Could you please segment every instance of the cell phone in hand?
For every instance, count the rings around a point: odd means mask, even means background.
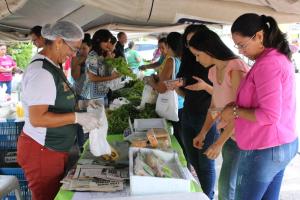
[[[185,83],[183,82],[185,82],[183,78],[176,78],[178,79],[164,81],[165,84],[168,90],[173,90],[183,86]]]

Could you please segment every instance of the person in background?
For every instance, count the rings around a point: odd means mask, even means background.
[[[115,48],[115,58],[121,57],[125,58],[125,51],[124,47],[127,42],[127,37],[126,33],[123,32],[119,32],[117,35],[118,41]]]
[[[143,61],[141,57],[137,51],[135,49],[135,43],[132,41],[130,41],[128,45],[129,50],[127,51],[125,55],[126,55],[126,59],[127,61],[129,66],[134,73],[137,74],[139,70],[138,71],[139,65],[140,67],[143,63]]]
[[[151,63],[154,63],[158,61],[161,55],[161,52],[159,47],[156,49],[155,50],[153,53],[153,57],[151,61]]]
[[[91,42],[91,38],[90,34],[86,33],[85,32],[79,51],[76,56],[72,58],[71,67],[71,75],[74,80],[74,88],[78,99],[83,99],[85,98],[81,96],[82,91],[84,82],[86,78],[86,69],[85,64],[88,54],[90,51],[92,43]]]
[[[42,35],[45,39],[45,46],[42,52],[36,55],[27,68],[22,81],[22,102],[25,113],[25,124],[21,133],[18,139],[17,148],[17,161],[24,171],[30,189],[32,193],[32,200],[53,200],[60,188],[66,165],[68,160],[69,152],[75,141],[77,130],[77,124],[81,125],[87,131],[97,128],[101,126],[99,118],[96,114],[84,112],[79,113],[75,111],[75,95],[62,70],[58,64],[65,62],[66,58],[75,56],[81,45],[81,41],[84,35],[82,29],[77,24],[66,21],[60,21],[53,24],[47,24],[42,29]]]
[[[175,77],[178,72],[180,67],[181,62],[180,57],[181,59],[182,49],[182,43],[177,41],[182,41],[182,36],[180,33],[176,32],[170,32],[166,38],[167,42],[167,52],[170,57],[168,59],[162,71],[159,75],[159,80],[157,83],[153,82],[150,82],[150,85],[156,90],[160,93],[162,93],[166,92],[168,88],[167,88],[165,83],[164,82],[172,79],[173,70],[175,70]],[[173,125],[174,135],[179,143],[185,154],[185,151],[182,140],[182,131],[181,124],[182,114],[182,110],[184,102],[184,98],[182,96],[178,95],[178,115],[179,121],[177,122],[171,121],[172,125]]]
[[[107,99],[107,95],[109,92],[109,85],[111,81],[120,77],[118,73],[113,71],[109,71],[109,66],[105,64],[104,60],[106,56],[110,58],[107,54],[109,50],[110,41],[112,36],[111,32],[106,29],[101,29],[96,31],[92,39],[92,46],[91,50],[88,55],[86,61],[87,74],[87,78],[84,84],[83,90],[81,95],[86,99],[97,99],[102,98]]]
[[[116,37],[114,36],[112,36],[110,42],[108,46],[107,56],[113,58],[115,58],[115,52],[114,52],[116,47],[117,41]]]
[[[67,59],[62,65],[64,73],[68,80],[73,84],[73,80],[71,74],[71,65],[72,57],[68,57]]]
[[[7,51],[7,47],[6,44],[2,43],[0,43],[0,87],[6,86],[6,92],[7,96],[6,99],[9,100],[11,99],[11,94],[13,74],[13,69],[14,71],[17,67],[16,62],[10,56],[6,55]]]
[[[76,56],[72,58],[71,65],[71,75],[73,79],[74,80],[73,85],[77,98],[77,100],[83,100],[85,99],[81,95],[86,77],[86,71],[85,62],[89,52],[91,48],[91,38],[90,34],[86,33],[85,33],[79,51],[76,55]],[[83,146],[85,142],[88,137],[88,134],[85,135],[81,126],[78,127],[77,137],[77,141],[80,151],[83,152]]]
[[[180,69],[177,75],[178,78],[182,78],[185,80],[185,84],[177,90],[178,93],[185,97],[183,110],[182,113],[182,130],[183,142],[187,157],[188,162],[192,165],[195,170],[203,191],[210,199],[214,199],[214,189],[216,177],[215,161],[207,158],[207,157],[204,153],[211,144],[213,144],[218,137],[218,132],[215,124],[210,128],[204,141],[204,145],[202,149],[195,148],[193,145],[193,140],[201,130],[205,120],[211,100],[212,88],[211,83],[208,78],[208,69],[203,67],[202,65],[197,62],[195,56],[190,51],[188,47],[189,41],[196,32],[205,29],[209,29],[203,25],[189,25],[185,30],[183,36],[183,44],[184,42],[183,52]],[[190,86],[196,84],[203,89],[199,91],[191,90]]]
[[[189,43],[189,48],[200,64],[204,67],[209,69],[208,79],[213,83],[213,88],[212,99],[209,112],[208,112],[203,126],[200,132],[193,140],[194,147],[202,150],[207,132],[215,121],[219,119],[218,115],[223,108],[228,104],[236,100],[236,93],[241,81],[245,76],[248,71],[248,66],[225,45],[217,34],[210,30],[201,30],[196,32]],[[234,199],[238,163],[240,152],[235,141],[233,127],[233,120],[228,123],[218,123],[218,129],[221,130],[221,136],[203,153],[210,159],[216,159],[222,149],[222,156],[223,160],[219,178],[218,191],[218,200],[230,200]],[[197,90],[202,88],[196,88],[192,86],[191,90]]]
[[[235,104],[226,106],[221,115],[222,120],[226,122],[233,120],[235,121],[235,135],[238,146],[241,150],[237,178],[235,200],[258,200],[262,199],[271,200],[275,200],[279,199],[280,189],[285,169],[288,164],[298,151],[298,140],[295,128],[296,97],[295,90],[295,80],[294,69],[290,59],[291,53],[286,37],[280,30],[275,19],[269,16],[248,13],[238,17],[234,22],[231,28],[232,37],[236,47],[239,51],[242,54],[255,62],[245,79],[242,81],[237,93]]]
[[[160,73],[162,70],[165,63],[167,55],[167,41],[165,37],[159,39],[158,43],[158,47],[161,53],[159,60],[157,62],[146,65],[141,65],[138,69],[143,71],[149,69],[158,69],[158,73]]]
[[[41,33],[42,27],[40,26],[33,26],[35,27],[31,28],[29,35],[31,38],[32,43],[39,49],[40,49],[44,48],[45,44],[45,40],[42,36]]]

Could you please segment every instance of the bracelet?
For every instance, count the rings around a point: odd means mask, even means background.
[[[238,108],[240,108],[236,105],[234,106],[233,107],[233,115],[235,119],[239,118],[238,112]]]

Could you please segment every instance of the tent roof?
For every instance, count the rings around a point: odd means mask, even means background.
[[[85,31],[93,31],[101,27],[107,27],[112,30],[148,32],[154,32],[159,31],[162,26],[164,31],[178,30],[178,21],[182,21],[183,18],[215,23],[230,24],[240,15],[247,12],[253,12],[272,16],[282,23],[295,22],[300,22],[300,1],[296,0],[193,0],[125,0],[47,0],[8,0],[0,2],[0,39],[15,39],[19,40],[26,39],[26,33],[28,33],[30,28],[36,25],[42,25],[60,20],[70,20],[75,22],[82,26]]]

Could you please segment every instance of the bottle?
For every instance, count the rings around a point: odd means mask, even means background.
[[[23,119],[24,117],[24,109],[21,102],[18,102],[16,106],[16,114],[18,119]]]

